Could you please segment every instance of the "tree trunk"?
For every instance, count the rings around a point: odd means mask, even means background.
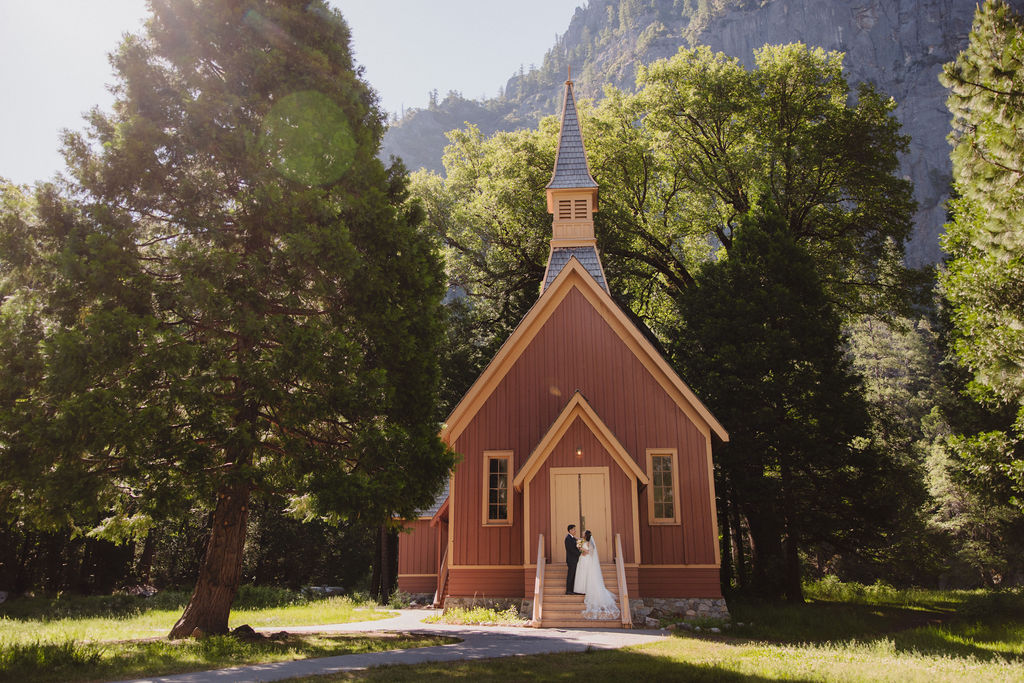
[[[399,539],[398,532],[394,530],[386,529],[386,547],[387,549],[385,581],[382,581],[386,589],[388,599],[397,589],[398,563],[398,549]]]
[[[752,571],[750,589],[753,594],[766,599],[775,600],[783,599],[786,592],[786,558],[783,546],[782,535],[783,525],[766,510],[746,510],[745,515],[749,524],[752,543],[751,551]]]
[[[723,593],[727,596],[733,592],[733,552],[734,544],[731,537],[730,518],[728,513],[730,506],[723,496],[720,500],[718,519],[720,520],[721,545],[720,552],[721,559],[720,574],[720,581]]]
[[[146,536],[136,570],[136,578],[141,584],[149,585],[151,581],[152,568],[155,552],[155,545],[154,531],[150,530]]]
[[[375,537],[375,546],[374,559],[372,565],[372,572],[370,590],[371,596],[379,602],[381,602],[383,566],[381,559],[383,555],[383,532],[382,528],[378,528]]]
[[[739,506],[733,502],[729,507],[729,517],[726,521],[727,525],[731,527],[731,534],[738,590],[742,591],[746,589],[749,583],[749,576],[744,545],[744,532],[740,517]]]
[[[169,639],[189,638],[197,628],[205,634],[227,634],[230,609],[236,595],[240,578],[248,514],[248,502],[251,486],[249,482],[229,484],[220,490],[211,526],[211,530],[196,586],[192,596],[182,615],[169,634]]]
[[[388,529],[386,525],[382,525],[377,529],[375,558],[371,582],[371,594],[382,604],[386,603],[397,588],[397,563],[398,533]]]
[[[803,603],[804,599],[802,591],[798,546],[797,540],[793,534],[789,534],[785,542],[786,562],[786,596],[788,601],[792,603]]]

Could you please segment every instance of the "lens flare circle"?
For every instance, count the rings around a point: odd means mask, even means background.
[[[347,118],[341,108],[325,95],[316,91],[308,90],[292,93],[273,104],[263,121],[261,136],[262,148],[272,166],[284,177],[301,184],[312,186],[329,184],[339,179],[351,167],[357,145]]]

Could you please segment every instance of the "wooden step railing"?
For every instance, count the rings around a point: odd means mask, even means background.
[[[544,537],[542,533],[539,536],[537,549],[536,562],[537,566],[535,580],[532,622],[533,626],[540,626],[542,621],[543,604],[544,581],[546,561],[544,550]]]
[[[621,538],[621,534],[615,533],[615,555],[616,573],[619,591],[621,620],[623,627],[632,627],[632,622],[625,573]]]
[[[443,607],[446,587],[448,577],[447,546],[442,556],[438,574],[438,580],[433,603],[433,607]]]

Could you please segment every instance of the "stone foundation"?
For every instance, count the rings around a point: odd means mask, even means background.
[[[634,625],[644,625],[647,618],[659,619],[669,617],[677,617],[686,620],[701,618],[726,620],[730,618],[725,598],[643,598],[630,600],[631,613]]]
[[[411,603],[415,602],[419,605],[426,605],[428,606],[432,604],[434,597],[434,593],[410,593],[409,596],[409,602]]]

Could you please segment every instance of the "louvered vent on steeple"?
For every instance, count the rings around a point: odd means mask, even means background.
[[[567,80],[562,112],[560,138],[552,177],[546,188],[548,213],[553,214],[553,232],[547,270],[542,285],[542,293],[549,286],[571,257],[575,257],[607,292],[607,287],[596,246],[593,215],[598,209],[598,185],[590,174],[576,108],[572,80]]]

